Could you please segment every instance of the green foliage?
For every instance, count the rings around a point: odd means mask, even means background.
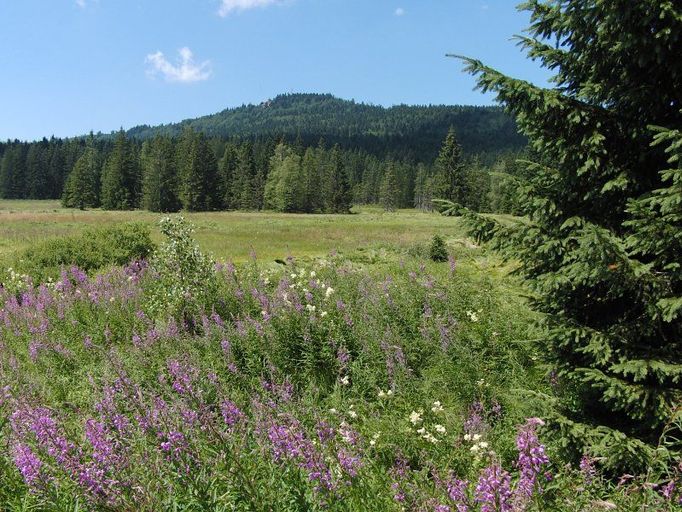
[[[62,197],[62,206],[69,208],[78,208],[82,210],[89,206],[90,208],[99,206],[99,176],[101,164],[98,153],[95,148],[89,147],[77,161],[73,169],[66,180]]]
[[[148,226],[141,223],[125,223],[114,226],[88,228],[81,235],[41,241],[16,256],[16,268],[29,276],[36,282],[58,277],[61,267],[76,266],[85,271],[90,272],[114,265],[124,265],[134,260],[146,259],[154,247]]]
[[[195,227],[181,216],[162,218],[159,224],[161,232],[167,240],[159,246],[150,259],[151,276],[146,285],[146,308],[152,318],[162,321],[172,317],[182,322],[190,321],[206,308],[210,310],[209,301],[216,298],[216,282],[214,278],[214,262],[210,257],[202,253],[192,236]]]
[[[204,211],[214,209],[221,205],[220,190],[217,186],[218,182],[218,174],[217,163],[213,151],[210,147],[206,138],[202,133],[197,134],[190,130],[185,132],[179,146],[181,152],[178,171],[179,183],[179,198],[184,209],[188,211]]]
[[[249,105],[225,110],[216,114],[157,127],[141,126],[131,129],[127,135],[139,139],[149,139],[159,134],[178,138],[187,126],[210,137],[237,137],[243,140],[254,140],[260,138],[285,138],[293,143],[297,137],[303,146],[314,146],[322,136],[330,147],[337,143],[345,149],[361,149],[380,158],[408,159],[426,162],[435,159],[442,139],[450,127],[456,128],[466,153],[489,153],[493,155],[522,148],[526,140],[518,134],[513,120],[498,107],[448,106],[412,106],[402,105],[389,108],[343,100],[328,94],[285,94],[257,105]]]
[[[270,161],[270,172],[265,187],[264,196],[265,206],[280,212],[302,212],[309,210],[306,200],[308,196],[308,186],[307,177],[301,164],[301,157],[290,148],[281,143],[275,148],[275,153]]]
[[[178,190],[177,173],[172,140],[159,136],[143,144],[140,157],[142,169],[142,208],[154,212],[171,212],[179,210],[180,204],[177,194]]]
[[[437,262],[443,262],[448,261],[448,254],[447,247],[443,238],[439,235],[434,235],[431,242],[429,249],[429,256],[432,261]]]
[[[532,223],[502,226],[489,219],[468,214],[480,238],[493,238],[494,244],[522,263],[521,270],[533,292],[533,307],[544,314],[540,353],[559,380],[560,406],[554,423],[568,449],[604,457],[609,470],[640,471],[652,462],[658,439],[682,399],[682,324],[679,320],[681,283],[680,274],[681,193],[678,161],[682,123],[679,92],[682,88],[681,40],[682,12],[674,3],[645,0],[623,2],[570,0],[565,2],[532,0],[522,4],[531,14],[530,36],[518,38],[530,56],[555,71],[555,89],[544,89],[505,76],[475,60],[464,59],[482,91],[493,91],[514,115],[536,154],[533,163],[527,165],[530,181],[520,187],[523,209]],[[674,443],[662,448],[673,457],[682,447]],[[651,125],[662,126],[652,138]],[[667,170],[668,157],[676,167]]]
[[[384,210],[389,211],[395,211],[399,203],[399,192],[400,192],[393,162],[389,162],[382,180],[379,196],[379,201]]]
[[[112,153],[109,156],[103,169],[101,192],[101,204],[104,209],[113,210],[125,210],[137,208],[141,194],[141,178],[139,164],[134,146],[123,130],[117,134]]]

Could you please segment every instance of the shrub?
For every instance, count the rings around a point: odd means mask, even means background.
[[[18,271],[26,274],[37,282],[58,276],[61,267],[74,265],[87,272],[94,271],[112,265],[122,266],[133,260],[145,259],[151,252],[154,246],[147,226],[141,223],[126,223],[120,225],[86,229],[82,234],[63,238],[47,240],[31,247],[20,254],[16,267]]]
[[[444,262],[448,260],[447,248],[443,239],[443,238],[438,235],[434,235],[430,247],[429,251],[429,255],[431,260],[437,262]]]
[[[192,237],[194,226],[179,215],[178,217],[164,217],[160,222],[161,232],[167,239],[154,254],[150,262],[151,276],[147,283],[147,309],[153,318],[166,320],[169,316],[181,321],[189,321],[208,307],[210,299],[216,296],[217,288],[213,259],[202,253]]]

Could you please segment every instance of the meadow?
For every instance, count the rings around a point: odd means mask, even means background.
[[[450,234],[455,244],[465,246],[465,238],[457,220],[444,218],[439,215],[412,210],[401,210],[396,213],[385,212],[379,207],[355,207],[355,215],[325,215],[246,212],[212,212],[190,213],[185,215],[196,227],[196,239],[204,250],[210,252],[220,259],[230,259],[236,262],[246,262],[254,251],[261,260],[272,260],[293,255],[299,258],[324,256],[333,250],[343,253],[371,250],[407,248],[412,245],[428,243],[435,233]],[[87,227],[139,221],[151,226],[153,238],[158,241],[160,236],[157,226],[160,215],[145,211],[125,211],[79,210],[62,208],[57,200],[0,200],[0,257],[25,249],[37,241],[77,234]]]
[[[561,444],[552,440],[553,425],[540,419],[551,405],[553,380],[539,364],[532,342],[539,334],[520,284],[509,272],[513,267],[468,238],[462,220],[411,211],[388,214],[365,208],[350,216],[297,216],[263,213],[207,213],[166,217],[140,212],[63,211],[53,202],[0,202],[0,232],[4,265],[16,265],[31,246],[133,221],[142,234],[149,228],[149,254],[142,260],[88,270],[66,265],[39,283],[31,275],[5,274],[0,297],[0,497],[2,510],[183,510],[390,510],[447,511],[574,510],[675,510],[678,490],[654,484],[655,475],[617,485],[599,474],[599,460],[566,460]],[[444,237],[449,261],[432,262],[428,245],[435,233]]]

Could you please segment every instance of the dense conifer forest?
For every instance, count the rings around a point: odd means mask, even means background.
[[[158,127],[141,126],[109,135],[100,134],[67,139],[50,138],[35,142],[8,141],[0,144],[0,197],[10,199],[38,199],[61,198],[65,206],[81,208],[127,209],[144,208],[153,211],[250,209],[271,209],[290,212],[348,212],[352,204],[382,204],[388,209],[410,207],[430,209],[433,196],[456,200],[455,190],[448,190],[448,172],[466,173],[467,190],[459,201],[477,210],[511,211],[505,199],[509,188],[514,186],[514,160],[524,145],[524,138],[517,134],[514,121],[496,107],[401,106],[386,108],[337,99],[330,95],[294,94],[280,96],[269,102],[226,110],[218,114]],[[449,165],[442,151],[454,151]]]

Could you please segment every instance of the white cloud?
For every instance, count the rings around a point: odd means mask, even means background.
[[[81,8],[85,8],[86,6],[86,0],[75,0],[76,5]]]
[[[405,9],[401,7],[399,7],[394,11],[395,16],[403,16],[405,13]]]
[[[286,0],[221,0],[221,4],[218,11],[219,16],[225,17],[234,12],[238,12],[256,8],[261,8],[273,5],[280,5],[284,4]]]
[[[191,83],[205,80],[209,78],[211,74],[211,66],[208,60],[198,64],[194,62],[192,51],[188,47],[183,47],[178,51],[179,55],[179,59],[175,65],[169,62],[161,51],[147,55],[145,62],[150,65],[148,72],[152,75],[161,74],[167,82],[172,82]]]

